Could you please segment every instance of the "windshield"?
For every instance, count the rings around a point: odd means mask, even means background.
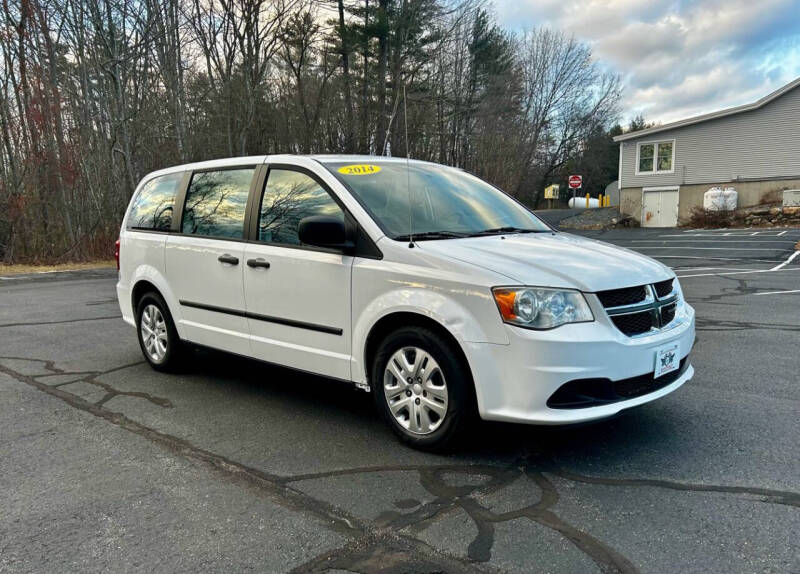
[[[507,232],[530,232],[551,231],[548,227],[523,206],[479,178],[457,169],[431,164],[388,162],[376,159],[364,164],[352,162],[335,162],[324,164],[357,198],[390,237],[394,239],[408,239],[410,229],[419,239],[457,237]],[[413,208],[409,211],[409,202]]]

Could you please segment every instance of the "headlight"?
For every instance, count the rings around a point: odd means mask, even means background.
[[[576,291],[531,287],[497,287],[492,290],[496,302],[504,322],[523,327],[535,329],[550,329],[564,324],[594,321],[594,317],[584,297],[580,292]]]

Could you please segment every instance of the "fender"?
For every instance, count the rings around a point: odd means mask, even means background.
[[[478,319],[467,307],[442,293],[423,288],[407,287],[392,290],[383,294],[371,302],[354,322],[352,338],[351,377],[355,383],[366,383],[367,378],[366,351],[367,338],[375,325],[384,317],[399,312],[407,312],[424,316],[437,322],[454,336],[465,355],[469,358],[468,349],[464,344],[470,342],[492,342],[498,344],[509,344],[508,338],[501,327],[496,333],[487,333]]]
[[[131,298],[135,287],[140,281],[146,281],[154,285],[158,290],[164,299],[168,307],[177,331],[181,338],[185,338],[185,335],[181,320],[181,308],[177,299],[172,292],[166,279],[160,271],[154,266],[145,264],[137,267],[132,275],[128,292],[128,301],[132,302]]]

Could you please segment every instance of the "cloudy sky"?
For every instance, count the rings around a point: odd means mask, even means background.
[[[564,30],[591,45],[598,60],[622,76],[624,88],[623,117],[627,119],[641,112],[649,120],[667,122],[753,101],[800,76],[800,0],[493,0],[499,21],[509,30],[520,31],[536,26],[547,26]]]

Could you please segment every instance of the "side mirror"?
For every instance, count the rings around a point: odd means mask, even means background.
[[[353,243],[347,239],[347,232],[344,224],[339,218],[328,216],[309,216],[300,220],[298,230],[298,235],[301,243],[321,247],[347,250],[353,247]]]

